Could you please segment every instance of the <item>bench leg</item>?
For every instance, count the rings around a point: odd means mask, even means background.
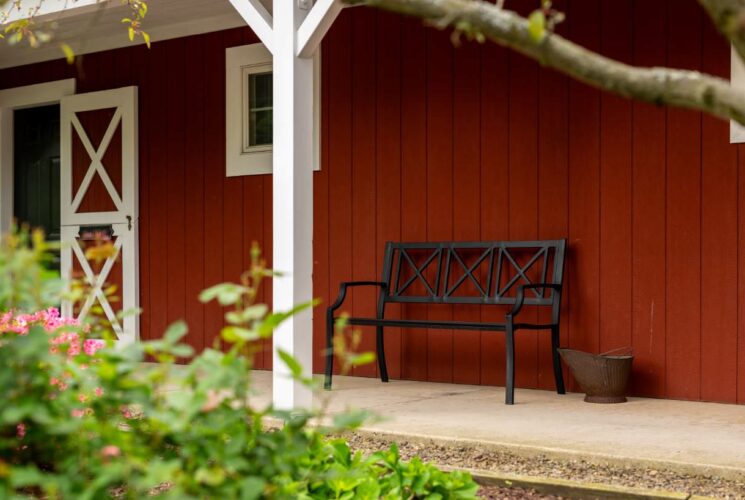
[[[382,326],[376,326],[376,344],[377,356],[381,381],[384,382],[388,382],[389,380],[386,361],[385,357],[384,342],[384,331]]]
[[[330,390],[332,386],[332,379],[334,355],[333,348],[334,319],[332,310],[327,310],[326,327],[326,350],[325,355],[326,359],[324,389],[326,390]]]
[[[554,373],[557,393],[562,394],[566,393],[561,362],[560,355],[558,350],[560,346],[560,330],[558,325],[551,328],[551,333],[553,364]]]
[[[505,404],[510,405],[514,404],[514,356],[515,352],[514,347],[514,331],[511,324],[507,324],[505,333],[506,339],[506,375],[505,398]]]

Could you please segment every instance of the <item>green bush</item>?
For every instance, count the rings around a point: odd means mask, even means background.
[[[202,300],[216,300],[227,308],[227,326],[221,332],[222,342],[194,357],[188,365],[175,367],[174,360],[193,356],[191,348],[179,342],[187,331],[183,322],[172,325],[160,339],[117,348],[106,334],[106,347],[84,343],[92,327],[55,319],[54,310],[25,316],[31,309],[44,310],[59,301],[59,294],[35,291],[37,286],[59,291],[59,285],[43,284],[38,278],[46,249],[41,239],[6,239],[0,250],[0,276],[13,275],[14,287],[3,286],[0,328],[0,498],[34,497],[84,499],[115,497],[138,498],[149,495],[173,498],[257,499],[261,498],[473,498],[478,488],[467,473],[443,472],[418,460],[401,461],[396,448],[366,456],[351,451],[343,439],[331,437],[359,426],[366,416],[362,413],[337,415],[332,419],[309,413],[290,414],[254,406],[250,373],[256,341],[270,336],[274,327],[293,313],[277,314],[254,302],[260,280],[268,274],[254,250],[252,267],[238,283],[219,285],[203,292]],[[354,364],[370,357],[347,353],[348,362]],[[143,365],[147,358],[158,360],[157,364]],[[309,425],[312,419],[326,425]],[[296,361],[285,355],[292,368]]]

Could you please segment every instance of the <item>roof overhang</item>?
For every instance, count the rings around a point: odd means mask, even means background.
[[[140,37],[131,42],[128,37],[126,25],[122,24],[122,19],[129,16],[129,9],[118,0],[44,0],[35,16],[39,29],[49,31],[53,36],[52,40],[34,49],[24,43],[13,47],[0,39],[0,69],[62,58],[63,54],[59,46],[62,42],[67,43],[77,55],[107,50],[144,43]],[[245,21],[228,0],[148,0],[148,12],[142,29],[150,35],[152,43],[164,40],[222,30],[246,25]],[[13,11],[9,21],[23,19],[40,0],[23,0],[21,9]],[[262,1],[271,13],[271,0]]]

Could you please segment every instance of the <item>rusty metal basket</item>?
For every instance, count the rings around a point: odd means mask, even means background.
[[[570,349],[559,349],[560,355],[571,371],[575,379],[586,394],[584,401],[592,403],[619,403],[626,402],[626,390],[634,356],[630,354],[622,355],[610,355],[610,353],[625,350],[630,352],[630,348],[622,348],[599,355]]]

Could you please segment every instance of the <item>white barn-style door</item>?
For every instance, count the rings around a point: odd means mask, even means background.
[[[120,345],[137,341],[139,336],[137,315],[128,315],[122,320],[116,317],[119,311],[127,311],[139,306],[138,229],[139,216],[138,207],[137,87],[126,87],[117,89],[68,96],[62,99],[60,112],[61,154],[60,198],[61,202],[61,238],[63,242],[61,269],[63,276],[74,276],[85,280],[92,286],[93,292],[85,303],[75,308],[70,304],[63,305],[64,313],[83,319],[91,313],[91,309],[98,306],[111,324]],[[102,262],[89,261],[85,256],[85,249],[102,239],[110,240],[117,253]],[[111,285],[116,285],[115,300],[105,295],[104,290]]]

